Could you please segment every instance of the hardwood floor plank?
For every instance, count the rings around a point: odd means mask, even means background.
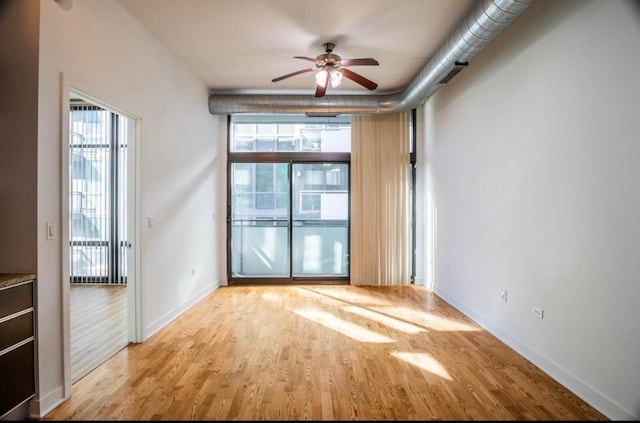
[[[71,380],[76,381],[94,369],[100,364],[126,346],[128,342],[127,329],[126,286],[120,285],[80,284],[71,284],[70,291]]]
[[[44,418],[59,420],[555,420],[607,420],[603,416],[528,361],[422,286],[384,287],[362,287],[322,285],[299,286],[237,286],[220,288],[143,343],[129,345],[73,385],[73,396]]]

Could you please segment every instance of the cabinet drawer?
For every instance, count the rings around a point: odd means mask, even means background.
[[[27,399],[31,398],[35,393],[34,356],[34,340],[4,355],[0,356],[0,373],[2,376],[2,381],[0,384],[0,416],[2,416],[15,407]]]
[[[31,311],[27,313],[0,323],[0,351],[1,351],[30,337],[33,336],[33,312]]]
[[[29,282],[13,286],[0,290],[0,318],[2,318],[33,306],[33,282]]]

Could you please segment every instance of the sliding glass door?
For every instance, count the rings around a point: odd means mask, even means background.
[[[348,276],[349,228],[349,165],[344,163],[311,163],[299,164],[293,163],[293,170],[292,256],[294,277]]]
[[[289,179],[289,163],[236,163],[231,165],[231,217],[232,277],[273,277],[288,278],[290,273],[289,240],[290,236]]]
[[[336,283],[348,283],[349,271],[349,161],[350,129],[349,120],[344,118],[340,121],[319,123],[299,117],[269,116],[240,116],[230,123],[230,135],[228,187],[229,283],[297,283],[301,281]]]
[[[231,165],[231,277],[269,278],[312,277],[348,277],[349,237],[349,165],[345,163],[295,163],[235,163]]]

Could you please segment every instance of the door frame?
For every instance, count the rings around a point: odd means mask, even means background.
[[[70,283],[69,222],[70,211],[69,206],[69,127],[71,98],[80,98],[125,117],[133,123],[129,129],[127,169],[129,177],[127,202],[128,222],[128,230],[131,241],[128,258],[127,297],[128,342],[142,342],[142,303],[140,281],[140,203],[140,159],[141,117],[117,107],[92,95],[79,83],[66,74],[61,73],[61,100],[60,117],[61,160],[60,164],[61,174],[61,245],[62,319],[63,367],[64,380],[63,395],[65,399],[71,396],[72,390],[71,365],[70,302]]]

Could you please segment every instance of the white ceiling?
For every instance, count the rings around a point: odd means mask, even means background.
[[[353,66],[348,68],[377,83],[379,88],[371,92],[346,78],[339,88],[329,88],[327,94],[376,94],[401,90],[415,77],[472,7],[474,0],[119,0],[169,51],[182,60],[209,88],[220,92],[257,93],[314,93],[315,87],[313,71],[273,83],[272,79],[312,66],[311,62],[293,58],[297,56],[315,57],[324,52],[323,43],[332,42],[337,44],[333,52],[344,59],[372,57],[378,60],[380,66]]]

